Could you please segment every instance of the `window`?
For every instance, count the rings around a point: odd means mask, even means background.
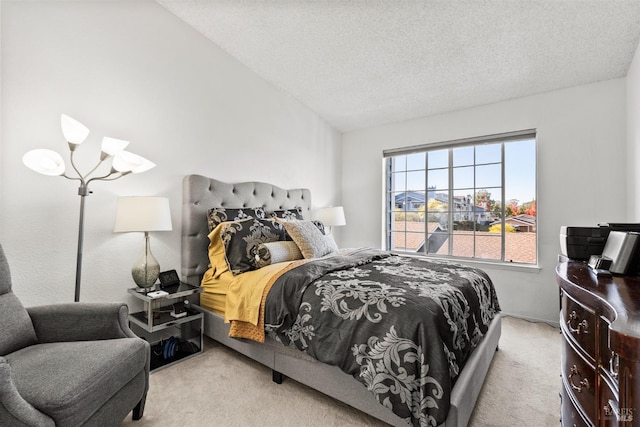
[[[537,264],[536,165],[536,147],[535,130],[524,131],[385,151],[386,181],[386,227],[387,249],[394,251],[528,264]]]

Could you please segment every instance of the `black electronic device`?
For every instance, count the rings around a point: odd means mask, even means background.
[[[609,270],[612,263],[612,259],[605,257],[597,255],[591,255],[588,262],[589,267],[595,270]]]
[[[608,238],[602,253],[602,257],[607,258],[611,260],[611,264],[608,269],[612,274],[629,275],[637,275],[640,263],[640,233],[631,231],[630,232],[622,231],[611,231]]]
[[[160,272],[159,278],[160,284],[161,289],[166,289],[164,288],[175,286],[180,284],[180,280],[176,270],[167,270],[169,271]]]
[[[610,231],[608,227],[603,226],[593,227],[584,227],[562,226],[560,230],[560,241],[561,253],[571,259],[578,260],[588,260],[591,255],[601,255]]]
[[[569,259],[589,261],[591,255],[600,255],[602,254],[610,232],[616,231],[623,232],[640,232],[640,223],[600,223],[595,227],[573,226],[562,226],[560,230],[560,241],[561,253]]]
[[[179,302],[174,304],[173,303],[173,308],[170,314],[172,317],[177,318],[185,317],[187,315],[187,311],[185,306],[183,302]]]

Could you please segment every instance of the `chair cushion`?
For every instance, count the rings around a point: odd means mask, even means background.
[[[27,312],[21,303],[11,290],[11,276],[9,266],[1,244],[0,246],[0,350],[2,356],[37,342],[36,335],[30,318]]]
[[[0,295],[7,293],[11,291],[11,278],[9,266],[3,249],[2,245],[0,245]]]
[[[37,338],[31,320],[26,310],[16,296],[10,291],[0,295],[0,355],[6,355],[22,348],[37,343]]]
[[[147,355],[144,341],[137,338],[124,338],[108,340],[50,343],[32,345],[5,356],[12,370],[12,378],[20,394],[37,409],[53,418],[57,426],[80,425],[140,372],[144,370]]]

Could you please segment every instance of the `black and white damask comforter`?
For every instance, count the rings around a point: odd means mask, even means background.
[[[354,253],[311,261],[286,273],[275,282],[267,297],[265,311],[265,329],[270,336],[286,345],[292,345],[320,361],[337,366],[360,381],[375,395],[379,402],[415,425],[439,425],[445,421],[449,408],[450,392],[469,355],[483,338],[493,318],[500,310],[493,284],[483,271],[444,261],[394,255],[376,250],[363,250]]]

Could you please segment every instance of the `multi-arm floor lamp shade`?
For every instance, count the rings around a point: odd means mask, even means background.
[[[141,288],[147,288],[154,285],[159,276],[160,270],[159,263],[152,254],[150,249],[149,232],[154,231],[168,231],[172,230],[169,202],[167,198],[159,197],[128,196],[119,198],[117,203],[116,218],[114,232],[145,232],[145,246],[142,254],[134,264],[131,271],[135,283]]]
[[[84,207],[85,197],[91,193],[88,188],[89,184],[94,180],[105,181],[115,180],[131,173],[142,173],[152,168],[156,165],[143,157],[123,150],[130,142],[114,138],[104,137],[102,141],[100,158],[95,166],[87,173],[83,175],[77,167],[74,161],[74,153],[78,146],[85,141],[90,131],[85,125],[66,115],[61,115],[61,126],[64,137],[67,142],[70,153],[70,162],[73,170],[67,176],[65,162],[58,152],[46,149],[37,149],[27,152],[23,157],[23,163],[31,169],[44,175],[53,176],[61,176],[68,179],[79,181],[78,195],[81,197],[79,223],[76,269],[75,296],[74,301],[79,301],[80,295],[81,273],[83,246],[84,216]],[[109,172],[103,175],[90,177],[108,158],[113,158]]]

